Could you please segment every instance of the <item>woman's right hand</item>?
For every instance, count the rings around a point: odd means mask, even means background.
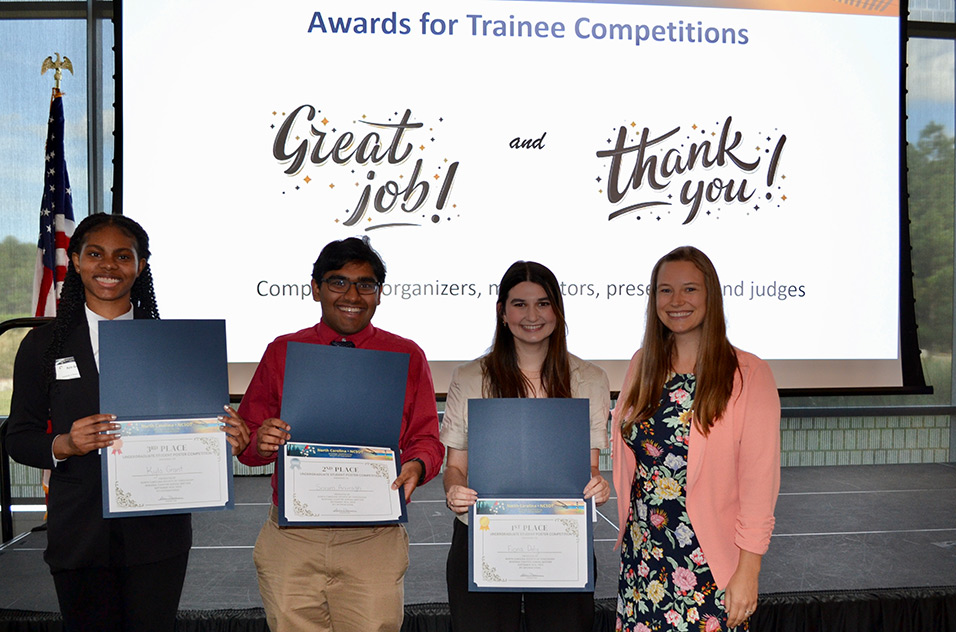
[[[451,485],[446,493],[446,504],[450,510],[457,514],[462,514],[467,512],[469,508],[477,502],[477,492],[474,490],[461,485]]]
[[[291,428],[288,424],[277,418],[267,418],[259,428],[256,434],[256,445],[259,455],[263,458],[271,458],[275,457],[278,450],[291,436],[289,432]]]
[[[109,414],[96,414],[76,420],[72,425],[69,433],[59,435],[54,439],[53,454],[60,461],[72,456],[81,456],[93,451],[110,446],[119,435],[111,432],[119,429],[121,425],[114,423],[116,416]]]

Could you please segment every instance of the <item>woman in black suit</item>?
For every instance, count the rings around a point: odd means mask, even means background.
[[[67,251],[69,262],[54,323],[32,330],[21,344],[15,361],[14,386],[6,440],[7,453],[23,464],[51,470],[48,510],[48,546],[44,558],[51,570],[66,630],[173,631],[191,543],[190,514],[103,519],[99,449],[112,445],[118,426],[113,415],[99,411],[98,320],[110,319],[159,318],[148,260],[149,255],[148,234],[134,221],[121,215],[93,214],[78,224]],[[248,430],[229,407],[223,424],[234,453],[248,445]]]

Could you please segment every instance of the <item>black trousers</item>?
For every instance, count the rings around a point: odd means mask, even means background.
[[[96,567],[77,569],[51,569],[65,630],[71,632],[173,632],[188,559],[188,552],[178,556],[157,562],[132,566]]]
[[[446,579],[453,632],[518,632],[520,628],[522,599],[524,603],[526,630],[530,632],[553,632],[557,630],[569,632],[591,632],[594,618],[594,595],[589,592],[530,592],[526,593],[472,592],[468,590],[468,537],[470,527],[455,518],[453,535],[446,566]]]

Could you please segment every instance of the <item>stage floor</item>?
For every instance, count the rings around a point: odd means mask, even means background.
[[[777,524],[769,552],[764,558],[760,588],[761,594],[946,586],[956,585],[956,464],[817,467],[784,468],[777,510]],[[236,507],[233,511],[196,513],[193,518],[194,538],[180,609],[184,610],[244,609],[261,607],[252,557],[253,544],[267,513],[271,495],[268,477],[235,477]],[[454,517],[445,507],[440,478],[417,490],[409,507],[410,566],[405,582],[407,604],[447,602],[444,567]],[[33,531],[0,551],[0,609],[51,612],[58,611],[52,580],[42,559],[47,534]],[[595,529],[595,550],[598,562],[597,598],[615,597],[619,561],[618,552],[611,550],[617,534],[614,495],[601,510]],[[20,515],[15,523],[22,531],[29,523]]]

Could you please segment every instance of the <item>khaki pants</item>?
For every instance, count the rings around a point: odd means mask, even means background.
[[[403,620],[404,576],[408,566],[408,537],[403,525],[374,527],[279,527],[276,521],[277,508],[272,506],[269,517],[260,532],[254,549],[254,560],[268,625],[272,632],[326,631],[343,632],[399,632]]]

